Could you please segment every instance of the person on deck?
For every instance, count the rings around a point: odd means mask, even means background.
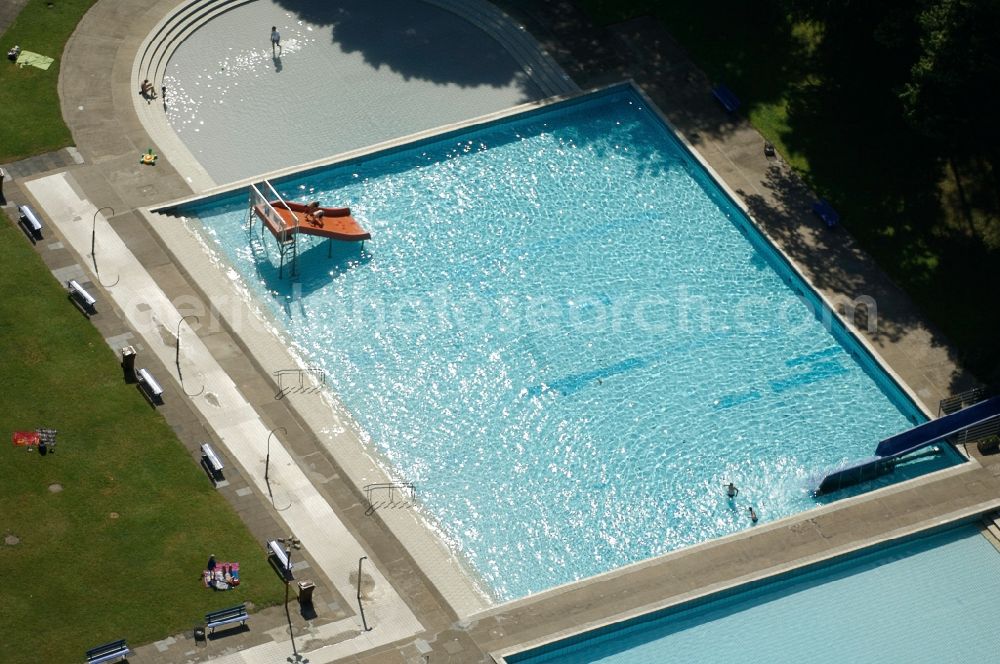
[[[280,42],[281,38],[276,26],[272,26],[271,30],[271,34],[270,38],[272,46],[272,53],[273,57],[277,57],[281,55],[282,51],[282,47]]]
[[[306,207],[306,220],[315,225],[322,226],[323,224],[324,211],[320,207],[318,201],[312,201]]]

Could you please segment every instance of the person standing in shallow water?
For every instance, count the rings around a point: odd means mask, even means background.
[[[276,26],[272,26],[271,31],[271,36],[270,36],[272,47],[272,54],[275,56],[280,55],[282,51],[282,47],[280,43],[280,34],[277,30]]]

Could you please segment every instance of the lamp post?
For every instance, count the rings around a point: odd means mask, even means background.
[[[267,448],[265,462],[265,481],[268,487],[269,492],[270,494],[269,475],[269,464],[270,444],[271,438],[275,432],[282,431],[287,437],[287,430],[283,427],[278,427],[270,431],[267,441]]]
[[[195,315],[191,314],[182,317],[178,323],[175,338],[175,362],[178,368],[178,373],[180,373],[179,357],[180,341],[180,327],[187,318],[194,318],[196,322],[200,322],[199,317]]]
[[[357,600],[363,624],[364,631],[371,631],[372,628],[367,625],[367,623],[361,599],[362,566],[362,562],[367,559],[367,556],[363,556],[359,558],[358,565],[357,592]]]
[[[115,213],[112,207],[106,206],[96,210],[93,216],[92,231],[92,238],[91,253],[95,266],[96,271],[96,253],[95,249],[96,245],[96,217],[104,210],[110,210],[113,217]]]

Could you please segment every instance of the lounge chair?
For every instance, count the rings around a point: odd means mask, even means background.
[[[828,228],[832,228],[839,224],[840,216],[838,212],[833,208],[829,202],[824,199],[821,199],[814,203],[812,209],[815,214],[826,224]]]
[[[736,95],[729,88],[721,84],[712,89],[712,94],[729,114],[734,114],[740,107],[740,101]]]

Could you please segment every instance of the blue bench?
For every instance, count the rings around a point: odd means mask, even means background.
[[[712,93],[715,98],[723,107],[730,114],[736,113],[740,107],[740,101],[736,95],[726,86],[721,84],[712,89]]]
[[[100,664],[100,663],[126,659],[128,655],[132,654],[124,639],[101,645],[86,651],[86,655],[88,664]]]
[[[214,633],[215,628],[228,624],[239,622],[241,625],[245,625],[248,618],[245,603],[225,609],[205,614],[206,627]]]
[[[821,199],[814,203],[812,207],[813,212],[826,224],[828,228],[832,228],[839,224],[840,218],[839,214],[826,199]]]

